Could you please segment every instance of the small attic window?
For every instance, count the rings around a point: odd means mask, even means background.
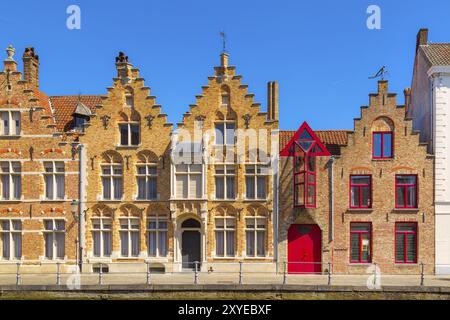
[[[230,90],[227,86],[223,86],[222,88],[221,97],[221,105],[223,106],[227,106],[227,108],[230,104]]]
[[[76,130],[84,130],[84,126],[89,120],[92,113],[90,109],[80,101],[79,101],[75,110],[75,111],[72,116],[73,116],[73,122],[75,131]]]
[[[127,88],[125,95],[125,102],[127,107],[134,108],[134,97],[133,92],[131,88]]]

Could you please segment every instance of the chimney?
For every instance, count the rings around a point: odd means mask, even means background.
[[[32,47],[27,47],[23,55],[24,75],[24,80],[29,83],[32,87],[39,88],[39,56],[35,54],[34,48]]]
[[[13,72],[17,70],[17,64],[13,57],[15,53],[15,50],[13,46],[11,45],[9,45],[6,49],[7,57],[4,61],[4,70]]]
[[[274,81],[270,81],[272,82],[268,82],[268,93],[267,114],[267,119],[270,121],[278,121],[279,112],[278,101],[278,82]]]
[[[220,56],[220,59],[221,67],[225,68],[229,67],[228,66],[229,55],[226,52],[222,52]]]
[[[423,28],[421,29],[420,29],[417,35],[416,49],[416,53],[417,51],[419,47],[419,46],[423,45],[427,45],[428,43],[428,30],[429,29]]]
[[[408,113],[410,107],[411,101],[411,89],[409,88],[405,88],[404,90],[405,106],[405,113]]]
[[[130,82],[132,78],[132,71],[131,73],[132,66],[128,61],[128,56],[123,53],[124,52],[119,52],[119,55],[115,58],[116,62],[117,76],[121,80],[123,84],[126,84]]]

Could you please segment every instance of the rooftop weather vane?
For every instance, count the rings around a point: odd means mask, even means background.
[[[369,79],[373,79],[381,77],[381,80],[384,80],[385,75],[388,75],[389,74],[385,66],[382,66],[376,74],[370,77],[369,78]]]
[[[226,50],[226,35],[224,31],[221,31],[220,33],[221,39],[222,37],[223,51],[225,54]]]

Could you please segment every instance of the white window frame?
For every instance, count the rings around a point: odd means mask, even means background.
[[[134,258],[139,256],[140,246],[140,227],[141,223],[139,218],[131,217],[120,217],[119,220],[119,226],[120,248],[120,256],[126,258]],[[128,241],[128,249],[127,247],[128,254],[123,256],[122,251],[123,244],[122,241],[122,233],[126,233]],[[138,243],[137,244],[138,250],[137,254],[133,254],[132,251],[133,246],[132,245],[132,233],[137,233],[138,235],[137,239]],[[122,221],[126,221],[127,228],[123,228]],[[136,224],[131,221],[137,222],[137,227],[132,227]]]
[[[137,185],[137,189],[136,200],[156,200],[158,197],[158,171],[157,164],[155,163],[146,163],[144,164],[138,164],[136,168]],[[149,181],[154,179],[155,180],[156,188],[156,193],[154,198],[148,197],[147,196],[148,192],[147,187]],[[144,180],[145,178],[145,185],[144,183],[145,188],[144,192],[145,196],[142,198],[139,197],[139,180],[143,178]],[[141,174],[139,172],[139,168],[145,168],[145,173]],[[154,169],[156,173],[151,173],[151,172],[150,168]]]
[[[43,172],[45,187],[44,193],[46,194],[44,196],[46,200],[65,200],[65,165],[63,161],[44,161],[44,174]],[[48,176],[52,180],[52,184],[53,188],[52,192],[53,196],[48,198],[47,191],[47,180]],[[57,183],[57,176],[63,176],[62,184],[62,192],[63,196],[58,198],[58,190],[61,186]],[[58,165],[60,169],[61,167],[63,171],[58,171]],[[51,169],[51,171],[47,171],[47,167]]]
[[[232,200],[236,199],[236,173],[237,173],[235,165],[229,165],[221,164],[215,166],[214,177],[214,188],[215,186],[214,198],[220,200]],[[229,177],[233,177],[234,179],[233,181],[234,197],[230,198],[227,197],[228,193],[227,178]],[[216,181],[217,179],[221,179],[223,180],[224,190],[224,197],[217,197],[217,186]],[[218,168],[222,168],[223,172],[224,173],[217,173]],[[229,173],[229,170],[232,170],[233,173]]]
[[[46,219],[42,222],[44,223],[44,228],[43,232],[44,238],[44,259],[54,261],[57,260],[64,260],[66,252],[65,248],[66,242],[66,224],[65,220],[61,219]],[[63,245],[64,245],[63,250],[63,257],[58,257],[58,251],[57,234],[64,234],[63,240],[64,238]],[[52,240],[52,258],[47,257],[47,236],[51,234]],[[57,229],[57,222],[61,222],[64,228],[65,229]],[[47,222],[51,222],[52,229],[47,228]]]
[[[225,118],[215,121],[214,130],[215,135],[214,144],[217,146],[234,146],[236,143],[236,120],[234,119],[227,119],[226,115],[223,117]],[[224,129],[223,134],[223,142],[222,144],[218,143],[218,134],[219,130],[217,128],[218,125],[223,125]],[[227,134],[227,130],[231,130],[231,126],[233,127],[232,129],[234,134],[233,135],[233,141],[230,143],[227,139],[228,135]]]
[[[5,220],[0,220],[0,239],[1,245],[0,260],[11,261],[18,261],[22,259],[22,245],[23,225],[21,220],[15,219],[9,219]],[[4,245],[4,238],[5,236],[9,238],[9,257],[6,257],[3,255],[5,250]],[[20,254],[20,257],[16,257],[16,246],[19,244],[15,240],[14,235],[20,235],[20,246],[19,250]],[[4,223],[8,223],[9,225],[8,229],[4,229]],[[19,227],[15,224],[18,223]]]
[[[97,258],[111,257],[112,251],[112,228],[113,222],[112,218],[106,217],[91,217],[92,229],[91,228],[92,235],[92,244],[93,242],[92,251],[92,255]],[[95,233],[99,233],[100,247],[100,255],[95,255]],[[105,254],[106,249],[105,251],[104,235],[108,234],[110,239],[110,243],[109,254]],[[99,228],[94,227],[98,221]],[[109,228],[105,228],[105,225],[109,225]]]
[[[166,215],[158,215],[156,216],[149,216],[147,223],[147,246],[148,256],[152,258],[167,258],[168,254],[168,234],[169,220]],[[155,255],[150,254],[150,236],[151,232],[155,234],[156,243],[155,245],[156,251]],[[161,254],[160,235],[161,233],[165,233],[165,254]],[[166,223],[166,227],[162,228],[159,223]],[[150,228],[150,223],[155,223],[155,228]]]
[[[268,195],[269,175],[269,168],[266,164],[256,163],[249,163],[245,164],[244,172],[245,180],[245,199],[248,200],[257,200],[262,201],[267,200]],[[247,197],[247,178],[249,177],[253,177],[254,181],[254,195],[256,195],[252,198]],[[262,176],[265,180],[265,197],[263,198],[259,198],[258,195],[258,178]],[[250,167],[253,167],[254,172],[252,173],[248,173],[246,169]]]
[[[128,147],[135,147],[140,145],[141,143],[141,133],[140,122],[131,121],[129,122],[122,122],[118,124],[119,128],[119,146]],[[138,129],[138,143],[136,144],[132,144],[131,126],[136,126]],[[122,134],[121,127],[123,126],[127,126],[127,144],[122,144]]]
[[[21,113],[18,111],[17,111],[4,110],[0,111],[0,135],[3,136],[20,136],[21,134]],[[3,115],[7,114],[8,127],[8,131],[9,132],[5,133],[5,129]],[[17,119],[16,118],[15,120],[13,115],[16,115]],[[14,122],[14,126],[12,125]]]
[[[266,257],[267,253],[267,239],[268,221],[267,217],[261,216],[246,216],[245,219],[245,236],[246,242],[245,253],[246,257]],[[258,252],[258,231],[259,233],[263,232],[264,246],[264,254],[259,256]],[[253,242],[254,246],[253,251],[253,255],[248,254],[248,249],[247,236],[248,231],[253,233]],[[248,221],[253,219],[253,228],[248,228]],[[264,227],[260,227],[258,224],[258,220],[264,220]]]
[[[124,192],[123,168],[123,167],[122,163],[103,163],[105,164],[101,164],[101,173],[102,193],[101,198],[102,200],[111,201],[118,201],[122,200]],[[115,192],[114,181],[115,178],[120,178],[121,182],[121,193],[120,198],[116,198],[115,196]],[[109,177],[110,193],[110,198],[105,198],[105,192],[104,179],[108,179]],[[114,170],[115,169],[119,169],[120,167],[121,173],[122,174],[116,174]],[[109,174],[104,174],[104,169],[106,169],[109,168],[110,172]]]
[[[0,164],[0,200],[6,201],[10,201],[19,200],[22,198],[22,166],[20,162],[16,161],[1,161]],[[3,179],[4,175],[8,177],[9,188],[9,192],[8,197],[3,198]],[[15,188],[13,176],[19,176],[19,194],[15,197]],[[3,172],[3,167],[4,163],[8,165],[8,172]],[[14,171],[14,165],[16,165],[19,171]]]
[[[179,164],[175,165],[175,197],[178,199],[201,199],[203,196],[203,183],[204,185],[203,176],[203,164],[191,163],[193,164]],[[187,197],[183,197],[185,196],[177,194],[177,177],[179,176],[187,176]],[[200,176],[200,180],[201,182],[200,186],[199,197],[196,196],[198,195],[191,195],[190,185],[191,180],[191,176]],[[185,171],[178,171],[178,166],[187,166],[187,170]],[[198,166],[200,167],[200,171],[193,171],[191,170],[191,166]],[[183,193],[184,195],[184,190]]]
[[[214,221],[214,225],[215,247],[215,256],[223,258],[231,258],[236,256],[236,239],[237,221],[236,217],[232,216],[216,216]],[[223,233],[223,242],[224,246],[223,255],[219,255],[217,252],[217,232]],[[228,255],[227,240],[227,233],[233,232],[233,255]],[[217,220],[223,220],[223,227],[218,227]],[[233,223],[229,225],[228,222],[229,220],[233,220]]]

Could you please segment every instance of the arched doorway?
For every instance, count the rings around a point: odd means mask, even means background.
[[[195,269],[196,263],[194,262],[198,262],[197,267],[199,271],[201,264],[201,227],[201,223],[197,220],[191,218],[184,221],[181,225],[182,230],[181,243],[182,267],[184,269]]]

